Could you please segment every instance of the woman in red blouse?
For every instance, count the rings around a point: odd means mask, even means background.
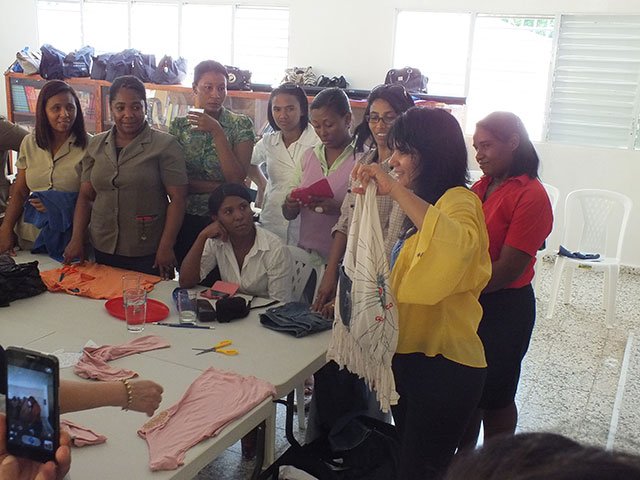
[[[477,162],[485,175],[471,187],[482,201],[489,236],[492,265],[492,276],[479,299],[484,313],[477,333],[483,341],[488,367],[484,391],[475,417],[470,423],[461,446],[475,447],[481,422],[483,423],[485,440],[498,434],[514,434],[517,422],[517,409],[514,401],[520,374],[521,362],[528,348],[535,320],[535,297],[531,284],[537,252],[551,231],[553,221],[551,205],[545,189],[538,177],[539,158],[520,119],[511,112],[494,112],[477,123],[473,139]]]

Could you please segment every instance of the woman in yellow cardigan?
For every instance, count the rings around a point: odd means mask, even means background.
[[[399,204],[414,225],[399,241],[392,254],[391,287],[397,301],[399,313],[399,339],[392,366],[400,400],[392,409],[401,442],[400,466],[397,479],[435,479],[445,471],[454,454],[461,436],[482,392],[486,365],[483,346],[476,332],[483,312],[477,298],[491,276],[491,263],[488,251],[488,238],[480,201],[467,187],[467,153],[461,129],[454,117],[443,110],[412,108],[397,119],[389,135],[389,145],[395,151],[390,161],[393,170],[390,176],[376,164],[357,165],[352,176],[362,182],[362,187],[354,190],[361,192],[370,180],[376,183],[379,195],[388,195]]]

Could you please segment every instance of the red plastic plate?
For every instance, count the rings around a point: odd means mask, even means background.
[[[162,302],[152,299],[147,299],[147,308],[146,323],[155,322],[165,319],[169,314],[169,308]],[[105,304],[106,309],[112,316],[125,321],[125,314],[123,302],[123,297],[117,297],[108,300]]]

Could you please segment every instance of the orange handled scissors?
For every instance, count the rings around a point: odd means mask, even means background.
[[[200,355],[206,353],[213,352],[231,356],[236,355],[240,352],[235,349],[229,349],[223,348],[232,344],[232,340],[222,340],[213,347],[204,349],[200,348],[192,348],[192,350],[200,350],[196,355]]]

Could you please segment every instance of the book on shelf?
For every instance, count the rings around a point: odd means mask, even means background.
[[[86,120],[91,120],[95,119],[96,113],[96,105],[95,96],[89,92],[85,92],[81,90],[76,90],[76,94],[78,95],[78,100],[80,100],[80,107],[84,116]]]
[[[35,87],[31,86],[25,86],[24,88],[30,112],[35,113],[37,104],[38,93],[36,93],[36,91]]]
[[[24,113],[30,112],[28,101],[25,90],[23,86],[19,85],[11,84],[11,92],[13,107],[14,111]]]

